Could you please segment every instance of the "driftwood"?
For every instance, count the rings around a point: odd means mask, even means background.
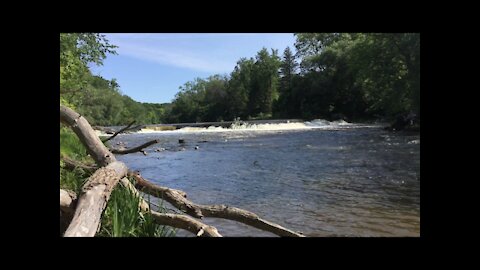
[[[215,227],[207,225],[191,217],[183,215],[175,214],[168,214],[170,213],[163,214],[153,211],[151,213],[154,218],[158,223],[173,227],[184,229],[193,233],[198,236],[221,237],[223,236],[219,233]]]
[[[201,210],[196,207],[195,208],[195,204],[186,199],[186,194],[185,192],[156,185],[146,180],[137,173],[129,174],[135,178],[135,187],[145,193],[158,197],[168,202],[180,210],[194,217],[199,218],[203,217]]]
[[[139,206],[142,212],[150,212],[154,218],[155,222],[161,225],[165,225],[177,228],[184,229],[193,233],[198,236],[221,237],[216,228],[205,224],[188,216],[181,215],[175,214],[167,214],[159,213],[150,209],[149,205],[140,195],[138,191],[130,181],[126,178],[121,178],[121,184],[125,187],[132,191],[136,196],[140,197]]]
[[[149,146],[160,142],[160,140],[156,139],[158,140],[153,140],[136,147],[124,150],[113,149],[112,148],[111,153],[116,154],[127,154],[137,152],[143,152],[142,150],[147,147]]]
[[[85,118],[65,106],[60,106],[60,120],[71,127],[99,167],[90,177],[83,187],[82,192],[76,202],[75,214],[64,236],[94,236],[99,228],[101,215],[113,189],[119,181],[134,192],[138,192],[135,187],[139,187],[144,192],[164,199],[179,209],[194,217],[200,218],[204,216],[229,219],[241,222],[263,230],[269,231],[281,236],[289,236],[302,237],[302,235],[271,222],[262,219],[253,213],[239,208],[222,205],[202,205],[196,204],[186,199],[186,193],[182,191],[158,186],[144,179],[137,173],[128,172],[128,174],[135,177],[136,182],[134,187],[125,177],[128,170],[123,162],[118,162],[112,152],[124,154],[140,151],[144,148],[158,142],[158,139],[128,150],[110,152],[103,144]],[[158,224],[185,229],[194,233],[198,236],[221,236],[215,228],[185,215],[171,214],[162,214],[150,210]],[[95,167],[76,162],[64,157],[65,164],[73,168],[80,167],[92,171]],[[69,209],[75,200],[67,197],[61,190],[61,208]],[[142,199],[140,203],[140,211],[148,211],[148,204]]]
[[[114,161],[107,166],[99,169],[90,177],[83,187],[82,193],[79,198],[74,216],[69,226],[64,235],[65,237],[74,236],[94,236],[99,228],[101,216],[112,191],[115,186],[127,173],[127,167],[122,162]]]
[[[216,228],[205,224],[188,216],[173,214],[164,214],[151,210],[147,202],[142,198],[141,198],[139,193],[126,177],[119,180],[122,185],[130,190],[135,194],[140,197],[139,205],[141,212],[145,213],[150,211],[156,223],[182,229],[189,231],[198,236],[215,237],[221,237]],[[61,227],[65,227],[70,221],[73,215],[72,215],[75,209],[76,200],[76,196],[74,192],[61,189],[60,190]],[[61,229],[61,233],[66,229]]]
[[[268,231],[280,236],[297,237],[304,237],[304,235],[300,233],[290,230],[272,222],[262,219],[257,215],[253,213],[246,210],[234,207],[230,207],[225,205],[197,205],[201,210],[205,217],[211,217],[222,218],[237,221],[251,226],[265,231]]]
[[[138,195],[138,192],[128,179],[123,177],[127,172],[127,168],[123,163],[116,161],[113,154],[102,144],[96,136],[92,136],[93,130],[86,120],[76,113],[68,108],[61,106],[61,121],[72,126],[72,128],[79,138],[83,138],[82,142],[88,149],[91,156],[96,157],[97,164],[102,164],[106,162],[111,162],[108,166],[98,169],[98,167],[81,163],[64,156],[60,158],[65,162],[67,168],[73,169],[79,167],[91,172],[97,170],[89,179],[84,186],[74,214],[73,216],[74,207],[77,202],[74,192],[68,192],[64,190],[60,190],[60,205],[61,209],[60,216],[60,232],[63,233],[62,224],[66,228],[66,221],[70,224],[64,236],[94,236],[99,227],[101,215],[105,207],[111,193],[116,184],[120,181],[123,185],[134,192]],[[211,236],[221,236],[215,228],[193,219],[189,217],[180,217],[179,215],[163,216],[163,214],[152,211],[150,212],[156,216],[155,221],[161,225],[168,225],[188,230],[198,235]],[[149,211],[149,206],[142,198],[139,206],[142,211]],[[149,145],[158,142],[152,140]],[[95,146],[90,148],[87,146]]]
[[[129,129],[135,122],[135,120],[134,120],[125,127],[116,132],[111,136],[101,141],[105,143],[106,142],[112,139],[118,135],[119,134]]]
[[[225,205],[204,205],[196,204],[186,199],[186,193],[182,191],[159,186],[152,183],[144,178],[138,173],[131,173],[129,174],[135,178],[135,186],[141,191],[154,196],[162,198],[177,208],[192,216],[197,218],[210,217],[222,218],[237,221],[257,228],[263,230],[268,231],[280,236],[303,237],[304,235],[285,228],[279,225],[260,218],[259,216],[246,210],[234,207],[230,207]]]
[[[64,106],[60,106],[60,121],[66,124],[71,127],[71,128],[78,137],[87,150],[87,151],[95,161],[98,165],[102,167],[107,165],[112,162],[116,161],[115,156],[107,149],[91,127],[87,120],[82,116],[69,108]]]

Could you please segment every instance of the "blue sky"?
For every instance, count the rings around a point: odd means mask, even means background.
[[[216,74],[230,74],[237,62],[242,57],[253,58],[262,47],[278,49],[279,55],[283,55],[283,51],[288,45],[293,51],[295,39],[293,34],[282,33],[268,34],[251,33],[219,34],[200,33],[194,34],[116,34],[105,34],[110,43],[119,46],[116,50],[119,55],[108,55],[103,66],[91,66],[93,74],[101,76],[109,80],[116,77],[122,92],[137,101],[157,103],[171,102],[181,86],[197,77],[204,78]]]

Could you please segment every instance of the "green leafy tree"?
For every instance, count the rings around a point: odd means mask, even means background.
[[[232,120],[238,117],[245,118],[248,116],[248,111],[249,95],[252,82],[252,78],[254,67],[255,62],[253,58],[247,59],[242,57],[237,63],[237,64],[230,76],[230,79],[227,83],[227,93],[228,97],[227,104],[228,105],[227,118]]]
[[[115,50],[116,46],[110,44],[104,35],[92,33],[60,33],[60,93],[77,91],[86,85],[88,79],[91,75],[87,65],[91,63],[98,65],[102,65],[107,53],[116,54]]]
[[[293,109],[289,106],[292,102],[292,85],[294,76],[296,76],[296,72],[298,65],[295,59],[295,56],[289,47],[284,50],[283,59],[280,66],[280,75],[279,98],[275,105],[274,111],[276,116],[285,117],[293,112]]]
[[[280,60],[277,54],[277,50],[272,50],[272,54],[268,54],[268,49],[264,48],[257,53],[255,63],[253,69],[252,80],[250,85],[249,100],[248,109],[249,107],[249,115],[254,116],[261,114],[271,115],[273,102],[278,99],[278,88],[279,76],[278,72],[280,65]]]
[[[324,82],[316,86],[309,84],[303,86],[306,93],[322,93],[317,96],[327,101],[320,104],[309,95],[304,95],[298,100],[302,105],[304,110],[308,111],[315,106],[303,106],[312,103],[321,107],[322,116],[334,118],[335,115],[345,115],[351,120],[383,116],[391,119],[399,115],[409,112],[419,112],[419,98],[420,94],[419,81],[419,34],[390,34],[374,33],[370,34],[352,33],[309,33],[307,34],[296,34],[297,38],[295,45],[297,49],[297,54],[302,60],[301,67],[303,76],[307,78],[309,74],[316,74]]]

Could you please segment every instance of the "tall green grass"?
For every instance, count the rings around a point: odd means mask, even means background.
[[[115,188],[112,193],[106,209],[103,215],[101,228],[97,236],[104,237],[166,237],[175,235],[175,230],[169,227],[156,224],[150,212],[146,213],[141,213],[139,206],[141,198],[133,192],[119,184]],[[160,209],[161,212],[165,212],[164,210]]]
[[[89,175],[81,170],[82,169],[76,169],[72,171],[65,169],[61,166],[60,169],[60,188],[74,191],[78,195],[81,191],[81,189],[86,180],[88,179]]]
[[[91,163],[94,161],[88,156],[85,148],[76,135],[70,129],[65,127],[60,127],[60,154],[79,161]],[[64,164],[60,160],[60,188],[68,189],[74,191],[78,194],[89,175],[88,173],[79,168],[71,171],[64,169]]]
[[[88,159],[87,152],[85,148],[78,138],[75,133],[73,133],[70,129],[65,127],[60,127],[60,153],[74,159],[81,160]]]
[[[176,231],[170,227],[157,225],[150,213],[141,213],[139,207],[140,197],[121,185],[119,183],[113,190],[102,217],[102,221],[101,228],[97,236],[104,237],[163,237],[174,236]],[[89,157],[85,148],[76,135],[69,129],[65,127],[60,127],[60,153],[78,161],[86,163],[93,163],[93,160]],[[79,167],[72,171],[64,168],[64,164],[60,160],[60,188],[68,189],[80,194],[83,185],[90,175]],[[164,208],[160,206],[159,212],[166,212]]]

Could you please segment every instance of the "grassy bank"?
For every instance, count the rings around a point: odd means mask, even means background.
[[[174,236],[176,231],[169,227],[157,225],[154,221],[150,213],[141,213],[138,208],[140,197],[119,184],[114,189],[102,217],[102,222],[100,230],[97,236],[104,237],[155,237]],[[60,154],[84,163],[94,164],[93,159],[88,156],[86,150],[77,137],[70,129],[63,127],[60,130]],[[79,168],[72,170],[68,170],[60,160],[60,188],[71,190],[79,194],[83,185],[90,175],[89,173]],[[155,209],[159,212],[167,212],[161,206],[160,209]]]

